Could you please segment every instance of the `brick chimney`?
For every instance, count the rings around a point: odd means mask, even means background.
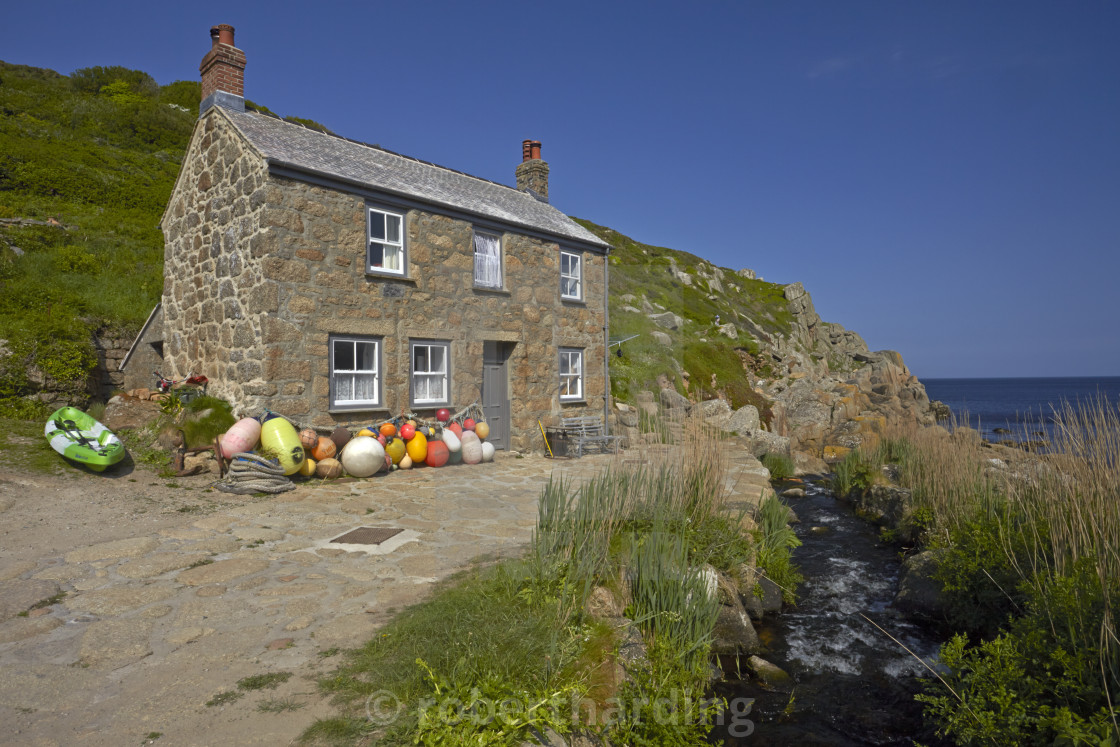
[[[227,24],[221,24],[210,28],[212,47],[200,62],[201,83],[202,81],[200,115],[213,105],[220,105],[244,112],[244,71],[246,64],[246,57],[243,51],[234,47],[234,27]]]
[[[540,155],[541,147],[540,141],[524,140],[523,145],[523,162],[519,164],[515,172],[518,190],[528,192],[537,199],[543,202],[549,202],[548,185],[549,167],[547,163],[542,160]]]

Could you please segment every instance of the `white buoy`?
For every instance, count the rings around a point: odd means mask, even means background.
[[[385,451],[379,441],[369,436],[359,436],[351,439],[346,445],[341,454],[341,462],[347,473],[356,477],[369,477],[385,467]]]

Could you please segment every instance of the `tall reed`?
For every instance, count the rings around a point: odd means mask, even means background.
[[[543,593],[559,593],[565,615],[578,616],[595,584],[611,583],[631,558],[622,550],[641,545],[647,535],[676,535],[687,552],[696,536],[733,524],[720,510],[727,492],[724,455],[715,434],[700,421],[682,421],[682,439],[676,447],[653,447],[629,462],[617,462],[593,478],[577,486],[560,479],[548,482],[539,501],[538,523],[531,546],[534,575]],[[682,567],[676,576],[687,571],[687,565]],[[690,563],[697,564],[697,558],[690,556]]]
[[[1063,403],[1052,411],[1051,443],[1046,453],[997,461],[972,430],[958,429],[950,436],[932,429],[902,435],[907,444],[899,464],[900,483],[911,488],[916,505],[929,509],[934,520],[927,541],[950,547],[981,532],[995,539],[996,555],[1002,555],[1012,587],[1000,587],[999,594],[1014,595],[1017,614],[1029,616],[1048,629],[1052,648],[1068,651],[1065,671],[1087,686],[1086,678],[1099,677],[1099,687],[1087,689],[1102,694],[1110,712],[1120,706],[1120,529],[1120,405],[1100,399],[1076,404]],[[996,568],[979,568],[993,583]],[[1087,702],[1084,716],[1100,707]],[[1113,735],[1120,737],[1120,725],[1113,721]]]

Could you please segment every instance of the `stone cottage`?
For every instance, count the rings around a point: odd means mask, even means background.
[[[161,225],[165,238],[165,279],[162,313],[164,374],[179,379],[191,372],[208,376],[212,393],[234,402],[241,413],[275,411],[304,426],[366,425],[406,411],[430,418],[436,409],[480,405],[499,448],[539,449],[538,418],[547,424],[562,415],[605,414],[607,402],[607,245],[548,203],[548,165],[540,159],[540,142],[525,141],[513,188],[244,108],[245,54],[234,46],[234,28],[223,25],[211,29],[212,47],[202,61],[202,110]]]

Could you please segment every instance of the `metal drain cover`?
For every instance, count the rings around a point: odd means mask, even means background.
[[[329,541],[332,543],[345,544],[378,545],[404,531],[398,528],[378,527],[359,527]]]

